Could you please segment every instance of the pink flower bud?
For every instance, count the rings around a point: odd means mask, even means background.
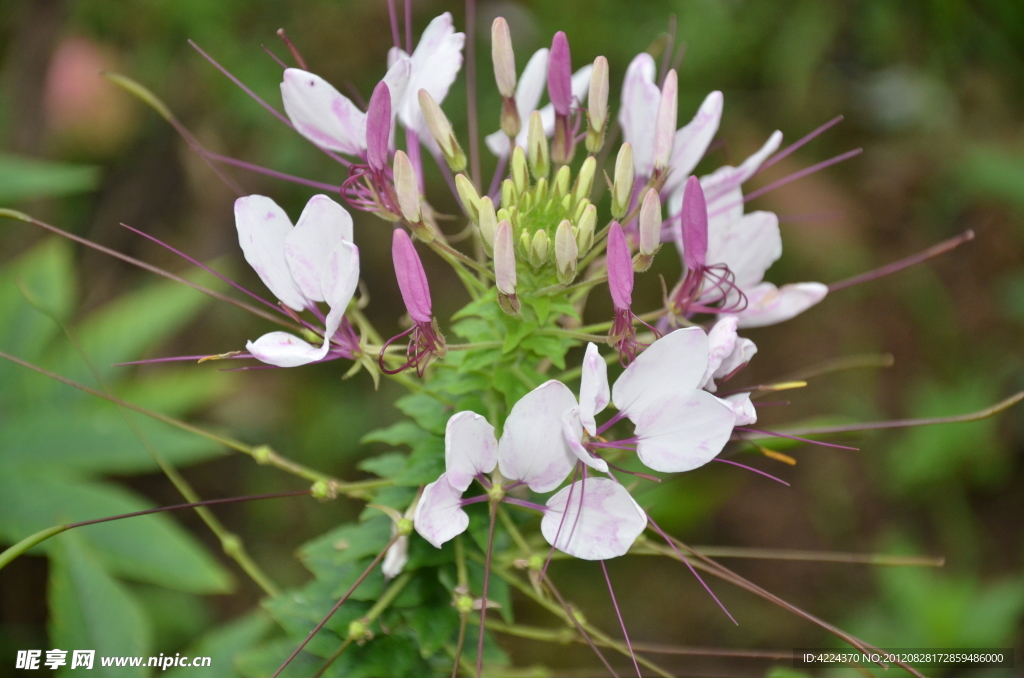
[[[613,221],[609,230],[607,248],[607,264],[609,284],[614,307],[618,310],[623,311],[629,310],[631,306],[631,296],[634,280],[634,274],[630,251],[621,227],[618,222]]]
[[[548,69],[548,95],[557,115],[564,116],[569,116],[573,97],[571,82],[571,59],[570,50],[567,38],[564,32],[560,31],[555,34],[549,54]]]
[[[681,221],[684,256],[684,262],[688,270],[698,270],[705,265],[708,243],[708,213],[704,194],[700,182],[695,176],[690,176],[685,187],[681,215]]]
[[[674,69],[667,73],[661,92],[661,98],[655,125],[654,156],[654,169],[663,170],[668,166],[673,149],[677,121],[678,97],[677,75]]]
[[[492,24],[492,59],[496,81],[500,94],[505,98],[514,98],[517,81],[516,77],[514,53],[508,24],[503,17],[496,17]]]
[[[512,228],[508,220],[502,220],[498,225],[495,235],[494,246],[494,263],[497,289],[503,294],[510,296],[515,295],[517,282],[516,271],[516,264]]]
[[[402,228],[394,230],[393,239],[392,256],[397,280],[404,303],[411,318],[418,323],[430,323],[432,314],[431,309],[432,305],[427,281],[423,267],[417,252],[408,234]]]
[[[368,105],[366,123],[367,161],[372,170],[381,172],[388,163],[390,135],[392,118],[391,111],[391,98],[390,91],[386,83],[382,81],[375,88]]]

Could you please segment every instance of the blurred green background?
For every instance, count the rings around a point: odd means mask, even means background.
[[[563,0],[556,2],[484,2],[478,7],[482,131],[496,129],[498,102],[491,80],[487,27],[499,13],[510,22],[520,65],[559,28],[569,34],[575,68],[604,53],[610,61],[614,93],[631,58],[666,31],[673,14],[687,52],[680,68],[680,122],[687,120],[708,90],[722,89],[726,103],[718,145],[699,169],[738,163],[776,128],[791,142],[840,112],[846,121],[749,183],[748,190],[854,147],[864,155],[760,197],[752,206],[781,214],[786,252],[768,279],[834,281],[909,254],[970,228],[978,239],[950,255],[883,280],[840,292],[791,323],[748,333],[761,350],[743,379],[756,384],[828,359],[863,353],[892,353],[893,368],[836,373],[786,395],[789,406],[761,410],[765,427],[808,418],[867,419],[952,414],[982,408],[1024,387],[1024,6],[1015,0],[685,0],[681,1]],[[260,47],[286,54],[273,32],[284,26],[316,73],[367,95],[383,73],[389,39],[386,2],[296,0],[0,0],[0,206],[13,207],[109,247],[180,273],[186,263],[117,225],[125,221],[261,290],[237,249],[229,191],[163,120],[97,75],[103,68],[123,72],[154,90],[210,150],[297,175],[339,184],[344,171],[260,108],[187,45],[190,37],[276,107],[281,70]],[[1024,409],[992,421],[850,438],[860,451],[794,447],[797,466],[760,465],[792,482],[790,489],[720,464],[686,475],[641,498],[664,525],[692,544],[945,555],[948,564],[937,570],[769,561],[726,561],[758,584],[878,645],[893,647],[1017,646],[1024,640]],[[0,348],[92,385],[93,376],[47,313],[67,321],[117,394],[275,449],[339,477],[359,478],[358,460],[385,447],[358,445],[360,435],[400,417],[390,404],[401,391],[386,383],[376,393],[366,373],[341,382],[347,364],[225,374],[215,364],[111,368],[114,361],[234,350],[268,330],[265,323],[96,252],[55,241],[27,224],[5,219],[0,226]],[[180,652],[221,624],[243,619],[231,638],[241,644],[268,633],[265,619],[247,616],[261,598],[193,513],[129,527],[128,523],[13,563],[0,574],[0,676],[12,675],[15,649],[52,647],[52,612],[115,616],[146,654]],[[0,366],[0,543],[66,518],[62,509],[113,513],[180,500],[113,408],[5,363]],[[783,649],[832,643],[819,629],[725,584],[712,584],[741,624],[733,626],[680,564],[629,556],[608,565],[633,639],[680,645]],[[298,586],[310,577],[293,555],[299,545],[359,513],[356,503],[282,499],[215,511],[279,583]],[[295,479],[139,420],[205,498],[301,488]],[[401,312],[389,257],[390,229],[361,213],[355,219],[372,320],[385,334],[397,329]],[[599,571],[587,564],[554,565],[566,593],[607,629],[616,626]],[[594,666],[586,649],[509,640],[517,665]],[[766,661],[679,658],[665,662],[683,675],[765,675]],[[311,190],[229,169],[246,192],[268,194],[296,216]],[[466,300],[449,268],[427,258],[438,317],[446,318]],[[636,309],[654,309],[660,302],[659,272],[672,284],[679,267],[667,249],[651,273],[638,279]],[[448,9],[464,27],[462,4],[415,1],[416,36],[433,16]],[[464,129],[465,89],[460,77],[444,105],[458,129]],[[439,211],[458,209],[435,171],[426,192]],[[106,603],[73,598],[76,578],[94,577]],[[541,617],[525,603],[516,612],[526,621]],[[608,310],[595,293],[594,318]]]

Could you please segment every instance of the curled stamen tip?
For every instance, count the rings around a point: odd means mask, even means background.
[[[245,354],[245,351],[239,351],[230,351],[225,353],[212,355],[201,358],[196,363],[199,364],[210,361],[228,359]]]

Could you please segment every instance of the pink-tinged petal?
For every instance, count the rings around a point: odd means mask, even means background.
[[[743,426],[756,423],[757,419],[756,410],[751,400],[749,391],[728,396],[723,400],[733,409],[735,416],[735,426]]]
[[[466,530],[469,524],[469,518],[461,506],[462,492],[451,485],[447,479],[446,474],[442,474],[436,481],[427,485],[424,489],[414,515],[414,526],[417,532],[430,543],[438,548]]]
[[[240,245],[246,260],[264,283],[278,299],[294,310],[299,311],[305,308],[310,302],[303,294],[291,274],[285,254],[286,238],[293,228],[292,223],[282,208],[266,196],[252,195],[237,199],[233,208]]]
[[[746,338],[738,337],[732,352],[721,364],[717,371],[713,374],[715,379],[720,379],[733,373],[743,366],[749,363],[758,350],[754,342]]]
[[[492,425],[483,417],[473,412],[463,411],[452,416],[447,423],[445,437],[445,463],[448,482],[455,488],[463,492],[467,490],[476,475],[493,471],[497,463],[497,442]]]
[[[670,193],[683,184],[693,170],[704,156],[707,149],[718,130],[723,108],[723,96],[721,92],[715,91],[707,95],[691,122],[675,132],[672,154],[670,164],[672,171],[663,189]]]
[[[549,49],[543,48],[536,51],[531,57],[523,71],[516,88],[516,104],[521,121],[527,121],[531,113],[537,108],[546,85]],[[508,155],[510,151],[509,140],[508,136],[500,129],[485,138],[486,144],[493,154],[500,157]],[[523,124],[520,132],[516,139],[516,145],[526,148],[528,132],[528,125]],[[550,135],[553,131],[554,117],[552,108],[551,116],[551,131],[545,126],[545,131]]]
[[[633,148],[635,166],[639,175],[648,176],[653,172],[654,144],[654,131],[661,99],[661,91],[655,83],[656,66],[653,58],[645,52],[634,58],[627,69],[624,80],[619,120],[622,127],[624,140],[630,143]]]
[[[608,466],[606,462],[590,453],[582,443],[582,427],[580,419],[580,411],[578,407],[573,407],[562,414],[562,433],[571,451],[583,463],[601,472],[608,473]]]
[[[527,394],[514,405],[506,420],[503,433],[498,444],[498,464],[502,475],[513,480],[523,482],[536,492],[549,492],[561,484],[573,468],[576,458],[565,440],[562,429],[562,414],[577,405],[574,395],[563,383],[551,379]]]
[[[647,516],[622,485],[610,479],[591,477],[564,488],[547,501],[548,509],[541,520],[541,530],[545,539],[556,548],[575,557],[586,560],[604,560],[624,555],[647,525]]]
[[[303,70],[292,68],[285,70],[281,90],[285,111],[298,132],[321,148],[353,155],[362,155],[366,147],[365,135],[366,123],[365,114],[351,101],[321,77]]]
[[[421,261],[409,236],[403,229],[399,228],[394,230],[393,239],[392,256],[397,280],[403,300],[411,318],[416,322],[430,323],[432,314],[432,304],[427,279]]]
[[[684,263],[688,270],[699,270],[705,265],[708,247],[708,213],[704,195],[699,180],[691,175],[685,186],[683,198],[681,220],[683,251]]]
[[[678,107],[678,83],[676,71],[673,69],[668,71],[662,85],[661,97],[654,132],[654,168],[662,171],[668,167],[673,150],[677,119]]]
[[[735,285],[741,289],[752,288],[762,281],[766,271],[782,255],[782,242],[777,216],[772,212],[758,211],[743,216],[739,219],[709,230],[707,257],[707,264],[725,263],[735,276]]]
[[[717,321],[708,333],[709,355],[708,365],[701,383],[701,387],[713,392],[717,389],[713,378],[725,360],[731,356],[736,346],[738,319],[734,316],[726,316]]]
[[[614,307],[619,310],[629,310],[631,306],[631,296],[634,280],[634,274],[631,255],[621,227],[617,222],[612,222],[608,235],[607,250],[607,265],[609,286]]]
[[[285,257],[292,277],[304,296],[311,301],[325,301],[321,291],[322,271],[327,258],[336,245],[343,240],[352,241],[353,233],[352,218],[346,209],[325,195],[316,195],[309,200],[294,228],[285,236]]]
[[[389,580],[398,576],[403,570],[409,559],[408,551],[409,545],[409,538],[406,536],[400,536],[388,550],[382,563],[381,569],[385,579]]]
[[[325,354],[320,347],[316,347],[297,337],[287,332],[278,331],[265,334],[254,342],[247,342],[246,349],[253,357],[262,362],[279,367],[296,367],[321,360]]]
[[[612,401],[620,411],[625,411],[634,422],[648,409],[673,394],[690,392],[699,386],[706,370],[708,359],[708,338],[702,328],[690,327],[677,330],[657,340],[638,356],[623,372],[612,387]]]
[[[736,414],[730,405],[703,390],[694,390],[663,398],[643,410],[639,417],[633,418],[635,425],[635,434],[639,439],[636,452],[641,461],[651,469],[662,472],[685,472],[699,467],[707,463],[720,453],[731,436],[735,422]]]
[[[494,248],[494,265],[497,289],[503,294],[514,295],[516,291],[517,281],[516,264],[512,228],[508,220],[503,219],[498,225],[495,233]]]
[[[572,107],[571,66],[571,55],[568,41],[565,32],[559,31],[553,37],[548,66],[547,81],[549,98],[557,114],[563,116],[568,116]]]
[[[325,342],[322,350],[326,353],[329,348],[329,338],[333,336],[340,324],[357,287],[359,278],[359,251],[355,245],[343,240],[329,253],[324,266],[321,281],[322,296],[331,308],[325,320]]]
[[[711,174],[701,178],[701,182],[709,205],[712,211],[727,203],[723,198],[725,194],[738,188],[756,172],[768,157],[777,150],[782,140],[782,132],[776,131],[771,135],[762,148],[750,156],[738,167],[725,166],[720,168]],[[732,203],[731,197],[728,203]]]
[[[366,124],[367,164],[374,170],[379,171],[383,170],[388,164],[390,144],[393,117],[390,90],[386,82],[381,81],[375,88],[368,105]]]
[[[610,389],[607,374],[607,364],[600,354],[596,345],[592,343],[588,343],[582,366],[580,393],[580,418],[583,427],[590,435],[595,435],[597,427],[595,418],[596,414],[604,410],[610,400]]]
[[[593,64],[588,64],[572,74],[571,83],[572,94],[575,100],[584,103],[589,92],[589,86],[593,68]],[[549,138],[554,132],[555,122],[555,110],[553,104],[549,103],[539,110],[544,131]],[[525,140],[528,133],[524,125],[524,129],[517,138],[517,144],[525,146]]]
[[[749,304],[744,311],[738,314],[740,328],[769,326],[792,318],[818,303],[827,295],[828,288],[825,284],[811,282],[786,285],[780,288],[770,283],[762,283],[751,289],[744,290]]]
[[[463,60],[462,51],[466,35],[454,31],[452,15],[446,12],[433,19],[424,31],[411,56],[411,68],[408,87],[397,110],[398,117],[405,128],[420,132],[427,132],[418,99],[419,89],[425,89],[439,105],[443,102],[462,65]]]

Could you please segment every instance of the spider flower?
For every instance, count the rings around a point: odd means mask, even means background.
[[[322,346],[317,347],[287,332],[270,332],[245,346],[251,355],[262,362],[281,367],[292,367],[339,357],[351,357],[358,343],[343,316],[357,286],[359,275],[359,250],[352,242],[352,218],[345,209],[326,196],[317,195],[310,199],[294,227],[282,208],[269,198],[257,194],[237,199],[234,210],[239,241],[246,260],[283,305],[295,312],[308,310],[321,319],[324,325]],[[326,302],[330,309],[325,318],[318,309],[317,302]]]

